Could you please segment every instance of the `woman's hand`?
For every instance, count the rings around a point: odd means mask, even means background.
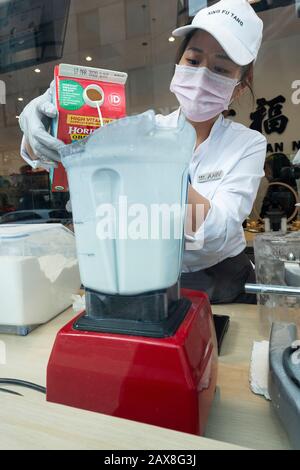
[[[64,143],[50,135],[48,131],[51,123],[51,120],[57,116],[57,111],[55,105],[52,103],[54,91],[54,82],[52,82],[50,88],[41,96],[31,101],[24,109],[20,116],[19,124],[25,136],[24,145],[25,149],[32,160],[40,159],[42,160],[46,159],[55,162],[60,162],[60,157],[59,152],[60,148],[64,146]]]

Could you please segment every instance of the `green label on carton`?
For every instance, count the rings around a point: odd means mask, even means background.
[[[78,83],[74,81],[70,80],[61,80],[59,90],[59,102],[61,107],[67,110],[77,110],[81,108],[85,103],[83,98],[84,88]]]

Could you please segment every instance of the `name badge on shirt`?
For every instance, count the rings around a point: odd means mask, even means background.
[[[218,171],[208,173],[201,175],[198,176],[198,183],[204,183],[212,181],[216,181],[222,179],[222,178],[224,174],[222,170],[218,170]]]

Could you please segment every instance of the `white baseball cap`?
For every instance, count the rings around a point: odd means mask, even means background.
[[[207,8],[200,10],[193,20],[191,25],[181,27],[173,31],[173,36],[184,36],[196,29],[201,29],[211,34],[220,44],[230,58],[237,64],[243,66],[251,63],[256,60],[261,45],[263,34],[263,23],[247,0],[222,0]]]

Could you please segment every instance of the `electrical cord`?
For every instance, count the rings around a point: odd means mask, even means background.
[[[43,394],[46,394],[46,388],[36,384],[29,382],[21,380],[16,379],[0,378],[0,385],[13,385],[18,386],[36,391]],[[3,391],[5,390],[4,388]]]
[[[22,397],[23,395],[17,392],[10,390],[2,388],[0,388],[0,392],[16,396],[20,396]]]

